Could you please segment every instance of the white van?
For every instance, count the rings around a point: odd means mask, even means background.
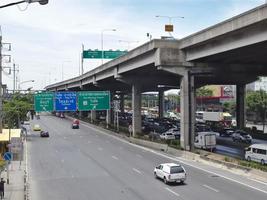
[[[195,133],[195,144],[194,142],[195,147],[203,149],[207,149],[214,150],[216,149],[216,132],[199,132]]]
[[[245,159],[248,161],[253,161],[260,162],[262,164],[267,164],[267,144],[254,144],[245,149]]]

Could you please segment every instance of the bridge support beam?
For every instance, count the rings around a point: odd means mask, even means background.
[[[120,112],[123,113],[124,113],[124,94],[120,94]]]
[[[244,84],[240,85],[237,85],[236,90],[236,118],[237,126],[239,129],[243,129],[245,126],[245,97],[246,91],[245,93],[246,85]]]
[[[191,151],[194,149],[194,136],[195,128],[194,130],[195,122],[195,95],[194,80],[194,76],[190,74],[189,70],[187,73],[185,73],[181,80],[180,86],[181,90],[180,89],[181,98],[180,105],[181,115],[180,128],[181,132],[180,143],[182,148],[186,150]]]
[[[96,121],[96,110],[91,110],[91,123],[94,121]]]
[[[133,83],[132,88],[132,108],[133,112],[132,121],[132,126],[133,136],[136,136],[137,133],[141,133],[141,88],[139,84],[135,83]]]
[[[159,95],[158,93],[159,100],[158,98],[159,104],[159,118],[163,118],[164,116],[164,90],[159,90]]]

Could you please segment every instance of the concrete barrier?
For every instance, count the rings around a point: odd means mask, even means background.
[[[130,139],[129,137],[129,142],[136,144],[141,145],[145,147],[146,147],[157,150],[162,151],[167,151],[168,147],[168,145],[167,144],[163,144],[149,141],[135,138],[131,137]]]

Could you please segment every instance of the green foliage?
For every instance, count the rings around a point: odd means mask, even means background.
[[[256,112],[260,117],[263,123],[264,124],[266,118],[267,106],[267,93],[263,90],[259,90],[261,91],[252,91],[247,93],[246,99],[248,110],[251,111]]]
[[[196,90],[196,96],[199,97],[208,97],[213,95],[213,91],[210,89],[204,87],[206,86],[199,88]]]
[[[26,95],[14,94],[14,95],[11,100],[5,101],[4,100],[3,109],[4,113],[3,120],[4,124],[8,124],[8,127],[11,128],[19,127],[19,124],[21,120],[26,120],[26,115],[28,111],[33,109],[33,96],[31,95]]]
[[[235,113],[236,105],[235,101],[231,101],[227,102],[224,102],[223,105],[223,110],[224,112],[228,112],[233,115]]]
[[[261,115],[262,118],[265,113],[266,113],[267,105],[267,93],[265,91],[262,90],[258,91],[248,92],[246,99],[247,104],[248,108],[250,111],[259,112]]]
[[[243,166],[252,168],[262,170],[260,171],[264,171],[267,172],[267,165],[261,165],[260,163],[254,162],[253,161],[249,162],[244,160],[240,160],[239,159],[238,164]]]

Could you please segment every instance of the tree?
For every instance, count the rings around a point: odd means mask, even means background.
[[[263,127],[263,132],[264,132],[266,116],[267,108],[267,95],[266,91],[262,90],[260,90],[258,91],[248,92],[246,99],[247,104],[248,108],[248,110],[255,112],[258,114],[262,121]]]
[[[223,110],[224,112],[228,112],[233,115],[235,113],[236,107],[236,102],[234,101],[227,101],[229,102],[224,102],[223,105]]]
[[[205,87],[198,88],[196,91],[196,96],[199,97],[208,97],[213,95],[213,91],[211,89],[207,88],[204,86]]]
[[[3,120],[4,124],[7,124],[9,128],[13,128],[17,127],[18,129],[21,120],[26,120],[26,115],[29,110],[32,110],[33,104],[33,96],[31,95],[25,95],[21,96],[20,94],[14,94],[14,95],[11,100],[5,101],[4,100],[3,112],[4,110],[4,115]]]

